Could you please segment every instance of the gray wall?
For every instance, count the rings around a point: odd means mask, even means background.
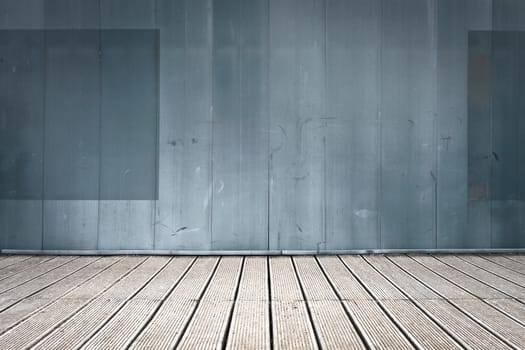
[[[10,0],[0,1],[0,249],[301,250],[456,248],[525,248],[525,128],[524,122],[525,38],[519,31],[525,28],[525,1],[519,0]]]

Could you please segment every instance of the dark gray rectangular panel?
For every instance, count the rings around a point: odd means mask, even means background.
[[[159,17],[158,22],[160,30],[160,92],[159,157],[159,199],[156,205],[155,221],[156,239],[155,246],[159,249],[211,249],[210,223],[211,203],[211,108],[211,65],[212,11],[211,0],[178,1],[162,0],[157,3]]]
[[[464,241],[473,247],[482,248],[491,247],[491,210],[490,200],[491,186],[490,177],[492,157],[491,100],[491,32],[471,31],[468,38],[469,49],[468,54],[468,177],[468,228]]]
[[[102,62],[101,73],[102,77],[101,88],[101,157],[100,200],[151,200],[156,198],[157,148],[158,71],[158,30],[103,30],[101,34],[101,58]]]
[[[524,77],[524,67],[525,33],[512,31],[494,31],[492,35],[492,108],[493,156],[491,177],[492,190],[491,197],[493,202],[492,243],[494,247],[512,247],[517,245],[523,233],[521,206],[523,190],[525,186],[525,178],[521,177],[524,162],[525,142],[523,138],[523,129],[525,129],[523,97],[525,93],[525,84],[519,79]]]
[[[327,249],[366,249],[379,248],[379,210],[378,206],[379,186],[379,129],[380,37],[381,1],[355,0],[327,1],[326,30],[326,68],[327,91],[326,98],[327,114],[323,117],[325,134],[326,180],[326,209]]]
[[[2,56],[2,67],[3,87],[1,92],[0,152],[0,199],[41,199],[42,191],[42,169],[44,84],[44,31],[17,31],[3,32],[5,52]]]
[[[467,12],[465,1],[449,0],[439,0],[437,4],[437,121],[436,125],[438,161],[437,168],[437,248],[458,248],[465,247],[464,236],[467,226],[467,176],[468,171],[467,108],[467,76],[468,36],[466,16]]]
[[[391,248],[427,248],[436,246],[436,228],[435,221],[437,177],[436,166],[435,131],[435,111],[436,82],[435,67],[436,53],[435,10],[433,1],[407,0],[384,0],[383,5],[382,36],[381,141],[381,246]]]
[[[0,200],[0,243],[2,248],[23,249],[40,249],[42,240],[42,169],[44,85],[44,33],[40,31],[0,31]]]
[[[268,49],[268,0],[259,0],[246,2],[235,0],[224,0],[214,2],[215,8],[213,22],[213,126],[213,190],[212,249],[248,249],[259,250],[268,248],[268,122],[267,105],[268,77],[267,73]]]
[[[492,215],[492,241],[494,247],[511,247],[522,246],[525,241],[525,212],[524,197],[525,179],[524,175],[525,159],[525,146],[524,104],[525,85],[523,81],[525,70],[524,66],[525,58],[524,52],[525,48],[525,2],[518,0],[493,0],[493,28],[494,32],[492,53],[494,57],[493,70],[494,88],[493,92],[494,108],[494,152],[501,156],[498,162],[493,161],[493,173],[494,197]]]
[[[44,87],[44,49],[45,33],[41,31],[20,31],[0,31],[0,156],[0,199],[42,199],[42,171]]]
[[[270,0],[270,163],[269,167],[270,181],[270,249],[324,249],[326,243],[324,190],[325,186],[325,169],[324,146],[326,139],[323,129],[325,114],[325,79],[324,54],[325,2],[321,0],[291,0],[287,1]]]
[[[518,51],[519,39],[518,32],[496,31],[492,33],[492,127],[493,139],[492,184],[491,199],[500,201],[524,199],[520,195],[520,184],[525,183],[525,179],[519,178],[519,157],[521,140],[519,138],[523,115],[519,113],[519,100],[523,98],[524,91],[520,91],[520,82],[516,79],[523,64],[519,59]]]
[[[44,199],[72,200],[98,199],[99,181],[99,169],[100,97],[99,31],[94,30],[48,30],[46,34],[46,65],[45,146]]]

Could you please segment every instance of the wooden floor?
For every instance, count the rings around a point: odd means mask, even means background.
[[[105,257],[49,256],[0,256],[0,349],[206,349],[376,349],[514,349],[525,348],[525,255],[346,255],[342,256],[252,257],[196,257],[124,256]]]

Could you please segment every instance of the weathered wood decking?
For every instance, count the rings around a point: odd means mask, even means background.
[[[525,349],[525,255],[346,255],[342,256],[250,257],[197,257],[125,256],[102,257],[50,256],[0,256],[0,349],[176,349],[364,349],[371,348],[394,349]]]

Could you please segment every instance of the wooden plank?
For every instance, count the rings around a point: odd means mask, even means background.
[[[448,334],[435,323],[422,311],[414,304],[410,301],[402,300],[384,300],[380,302],[395,320],[398,325],[404,330],[405,334],[408,334],[415,343],[422,349],[461,349],[462,347]]]
[[[155,313],[161,304],[177,284],[190,266],[194,259],[189,257],[178,257],[171,260],[166,267],[147,284],[139,293],[126,303],[123,308],[119,310],[104,327],[92,337],[81,348],[85,349],[118,348],[122,349],[126,348],[148,322]]]
[[[516,322],[494,308],[479,300],[467,299],[455,300],[454,303],[459,306],[479,322],[498,334],[501,338],[519,348],[525,344],[525,326]]]
[[[227,349],[270,349],[270,325],[269,288],[268,271],[267,267],[268,263],[267,257],[246,257],[240,283],[232,318],[226,346]]]
[[[458,345],[430,319],[411,302],[398,297],[394,294],[390,293],[391,297],[387,297],[377,291],[387,291],[393,288],[397,290],[398,286],[381,274],[370,265],[363,261],[355,258],[352,266],[361,266],[357,269],[359,274],[357,277],[366,276],[370,282],[365,283],[369,291],[377,300],[378,306],[382,310],[375,310],[377,315],[380,311],[388,315],[401,332],[398,337],[402,335],[409,337],[410,341],[417,346],[435,348],[458,348]],[[409,286],[412,293],[421,298],[434,298],[439,297],[427,288],[408,276],[398,268],[396,270],[391,263],[386,267],[387,271],[394,272],[393,277],[404,285]],[[387,261],[384,256],[375,258],[377,264],[379,260]],[[379,322],[387,324],[387,321],[383,320]],[[382,337],[378,334],[371,337]],[[380,340],[388,343],[388,339]],[[385,264],[378,263],[385,268]],[[363,260],[367,261],[368,257]]]
[[[268,300],[264,301],[254,300],[238,300],[235,304],[234,313],[231,322],[231,326],[227,340],[226,349],[271,349],[270,342],[270,334],[269,309]]]
[[[413,347],[406,337],[400,331],[380,307],[377,301],[371,300],[362,300],[344,301],[344,305],[346,309],[355,321],[356,325],[369,347],[374,348],[389,348],[412,349]]]
[[[358,291],[359,298],[344,300],[343,305],[349,315],[352,319],[368,348],[380,348],[384,347],[388,344],[402,348],[412,348],[412,346],[405,336],[397,329],[395,325],[384,312],[380,307],[380,303],[376,300],[371,300],[375,295],[370,296],[369,292],[354,278],[345,280],[350,281],[352,284],[345,286],[345,282],[344,274],[354,276],[346,267],[350,268],[355,273],[350,266],[356,269],[361,275],[356,274],[358,278],[369,276],[365,281],[361,280],[369,289],[376,288],[380,290],[377,295],[384,297],[384,295],[397,296],[396,300],[402,299],[402,294],[393,292],[393,286],[372,269],[368,269],[369,265],[359,256],[355,257],[343,256],[339,266],[344,267],[346,271],[341,271],[339,276],[329,271],[336,271],[338,265],[336,260],[330,261],[326,259],[320,259],[321,265],[326,269],[327,274],[335,288],[335,291],[341,299],[344,295],[345,291],[348,287],[357,282],[354,287]],[[362,297],[364,293],[369,294],[368,298]],[[382,291],[390,291],[390,293],[382,293]],[[380,285],[386,282],[385,286]]]
[[[467,348],[482,350],[485,349],[509,349],[511,348],[464,314],[446,301],[442,300],[418,300],[417,304],[428,312],[446,329]]]
[[[292,262],[290,257],[269,257],[270,261],[271,292],[272,300],[278,301],[304,300],[297,277],[294,270]]]
[[[346,313],[338,297],[324,276],[316,261],[315,257],[299,257],[293,258],[297,271],[298,277],[304,291],[314,328],[320,343],[321,348],[346,349],[363,349],[366,347],[361,340],[358,333],[351,320]]]
[[[220,348],[224,342],[227,335],[227,330],[230,322],[230,318],[238,287],[240,274],[242,270],[244,259],[240,257],[223,257],[206,291],[183,335],[176,349],[213,348]]]
[[[13,264],[6,263],[6,266],[0,270],[0,281],[6,278],[24,271],[28,269],[33,267],[38,264],[49,260],[54,257],[48,256],[35,256],[26,259],[16,260],[9,260]],[[15,258],[14,256],[11,258]]]
[[[525,298],[525,287],[518,285],[480,268],[474,265],[472,265],[457,257],[446,255],[444,256],[439,256],[438,259],[453,267],[503,293],[516,298]]]
[[[373,299],[373,297],[363,288],[359,282],[348,270],[338,257],[334,256],[318,256],[318,260],[322,268],[330,280],[341,300],[356,300]]]
[[[443,278],[424,266],[415,261],[411,258],[407,256],[389,256],[389,259],[420,281],[431,288],[445,298],[450,299],[459,299],[473,297],[469,293],[459,288],[447,280]]]
[[[201,298],[211,278],[214,274],[219,260],[217,257],[200,257],[169,296],[155,315],[144,329],[132,343],[129,349],[155,349],[174,348],[178,343],[187,325],[193,314],[197,304]]]
[[[107,257],[98,260],[83,269],[48,287],[8,308],[0,313],[3,322],[0,326],[0,333],[1,333],[26,319],[37,312],[56,301],[83,284],[99,275],[116,263],[122,258],[118,257]]]
[[[490,299],[485,301],[495,307],[501,311],[511,316],[520,322],[525,326],[525,305],[522,300],[522,302],[512,299]]]
[[[284,301],[276,300],[272,302],[272,310],[274,349],[318,349],[313,329],[306,308],[305,302],[301,300],[293,300]],[[295,330],[292,332],[289,330]]]
[[[16,265],[22,264],[23,261],[33,258],[32,256],[26,255],[2,255],[2,259],[0,262],[0,271],[2,274],[4,269],[11,266]]]
[[[508,256],[501,255],[485,255],[484,258],[504,267],[515,271],[525,275],[525,264],[523,264],[517,261],[508,258]]]
[[[167,264],[169,258],[163,257],[150,257],[144,263],[140,265],[129,274],[91,302],[87,306],[56,328],[53,331],[33,347],[36,349],[53,349],[74,348],[82,345],[106,323],[114,314],[120,310],[123,305],[146,285],[158,272],[162,268]]]
[[[160,301],[145,299],[133,299],[126,304],[124,308],[119,311],[117,315],[110,320],[101,330],[91,337],[82,338],[73,344],[87,342],[79,349],[101,349],[105,348],[120,349],[124,349],[133,338],[133,335],[138,332],[141,328],[148,320],[153,313]],[[99,314],[104,314],[104,310],[100,310],[101,312],[94,317],[103,324],[104,320]],[[78,325],[74,324],[68,326],[68,330]],[[99,308],[99,304],[95,307]]]
[[[40,291],[44,290],[50,286],[72,275],[97,260],[99,257],[81,257],[70,262],[41,276],[0,294],[0,312],[12,305]]]
[[[514,260],[522,264],[525,264],[525,255],[521,255],[513,254],[511,255],[507,255],[508,258],[512,260]]]
[[[472,294],[480,298],[505,298],[505,295],[497,290],[475,279],[463,272],[447,265],[432,256],[414,256],[413,258],[417,261],[426,266],[436,273],[447,279]]]
[[[370,256],[364,256],[365,261],[366,260],[385,276],[387,277],[389,281],[398,287],[412,299],[437,299],[441,297],[428,288],[415,278],[404,271],[401,268],[394,264],[384,256],[368,255]]]
[[[29,271],[25,273],[21,274],[17,274],[8,278],[4,279],[0,287],[0,294],[39,277],[61,266],[66,264],[71,261],[77,259],[77,257],[67,256],[59,256],[61,257],[56,257],[43,262],[37,265]]]
[[[7,348],[9,346],[13,349],[19,349],[30,346],[51,332],[59,325],[69,319],[78,312],[88,305],[102,293],[116,284],[123,278],[135,270],[136,267],[144,262],[145,258],[139,257],[130,257],[122,260],[94,278],[79,286],[62,298],[49,305],[0,336],[0,348]]]
[[[488,271],[511,281],[520,285],[525,285],[525,275],[501,266],[494,263],[482,257],[478,256],[472,256],[463,256],[462,258],[467,261]]]
[[[384,299],[406,299],[408,298],[404,295],[375,270],[360,256],[345,255],[340,257],[345,264],[361,281],[368,289],[375,299],[381,300]]]
[[[273,327],[273,338],[274,342],[273,347],[276,349],[317,349],[318,345],[315,336],[314,330],[309,317],[308,312],[292,262],[289,257],[270,257],[271,298]],[[292,328],[295,332],[289,332]]]

